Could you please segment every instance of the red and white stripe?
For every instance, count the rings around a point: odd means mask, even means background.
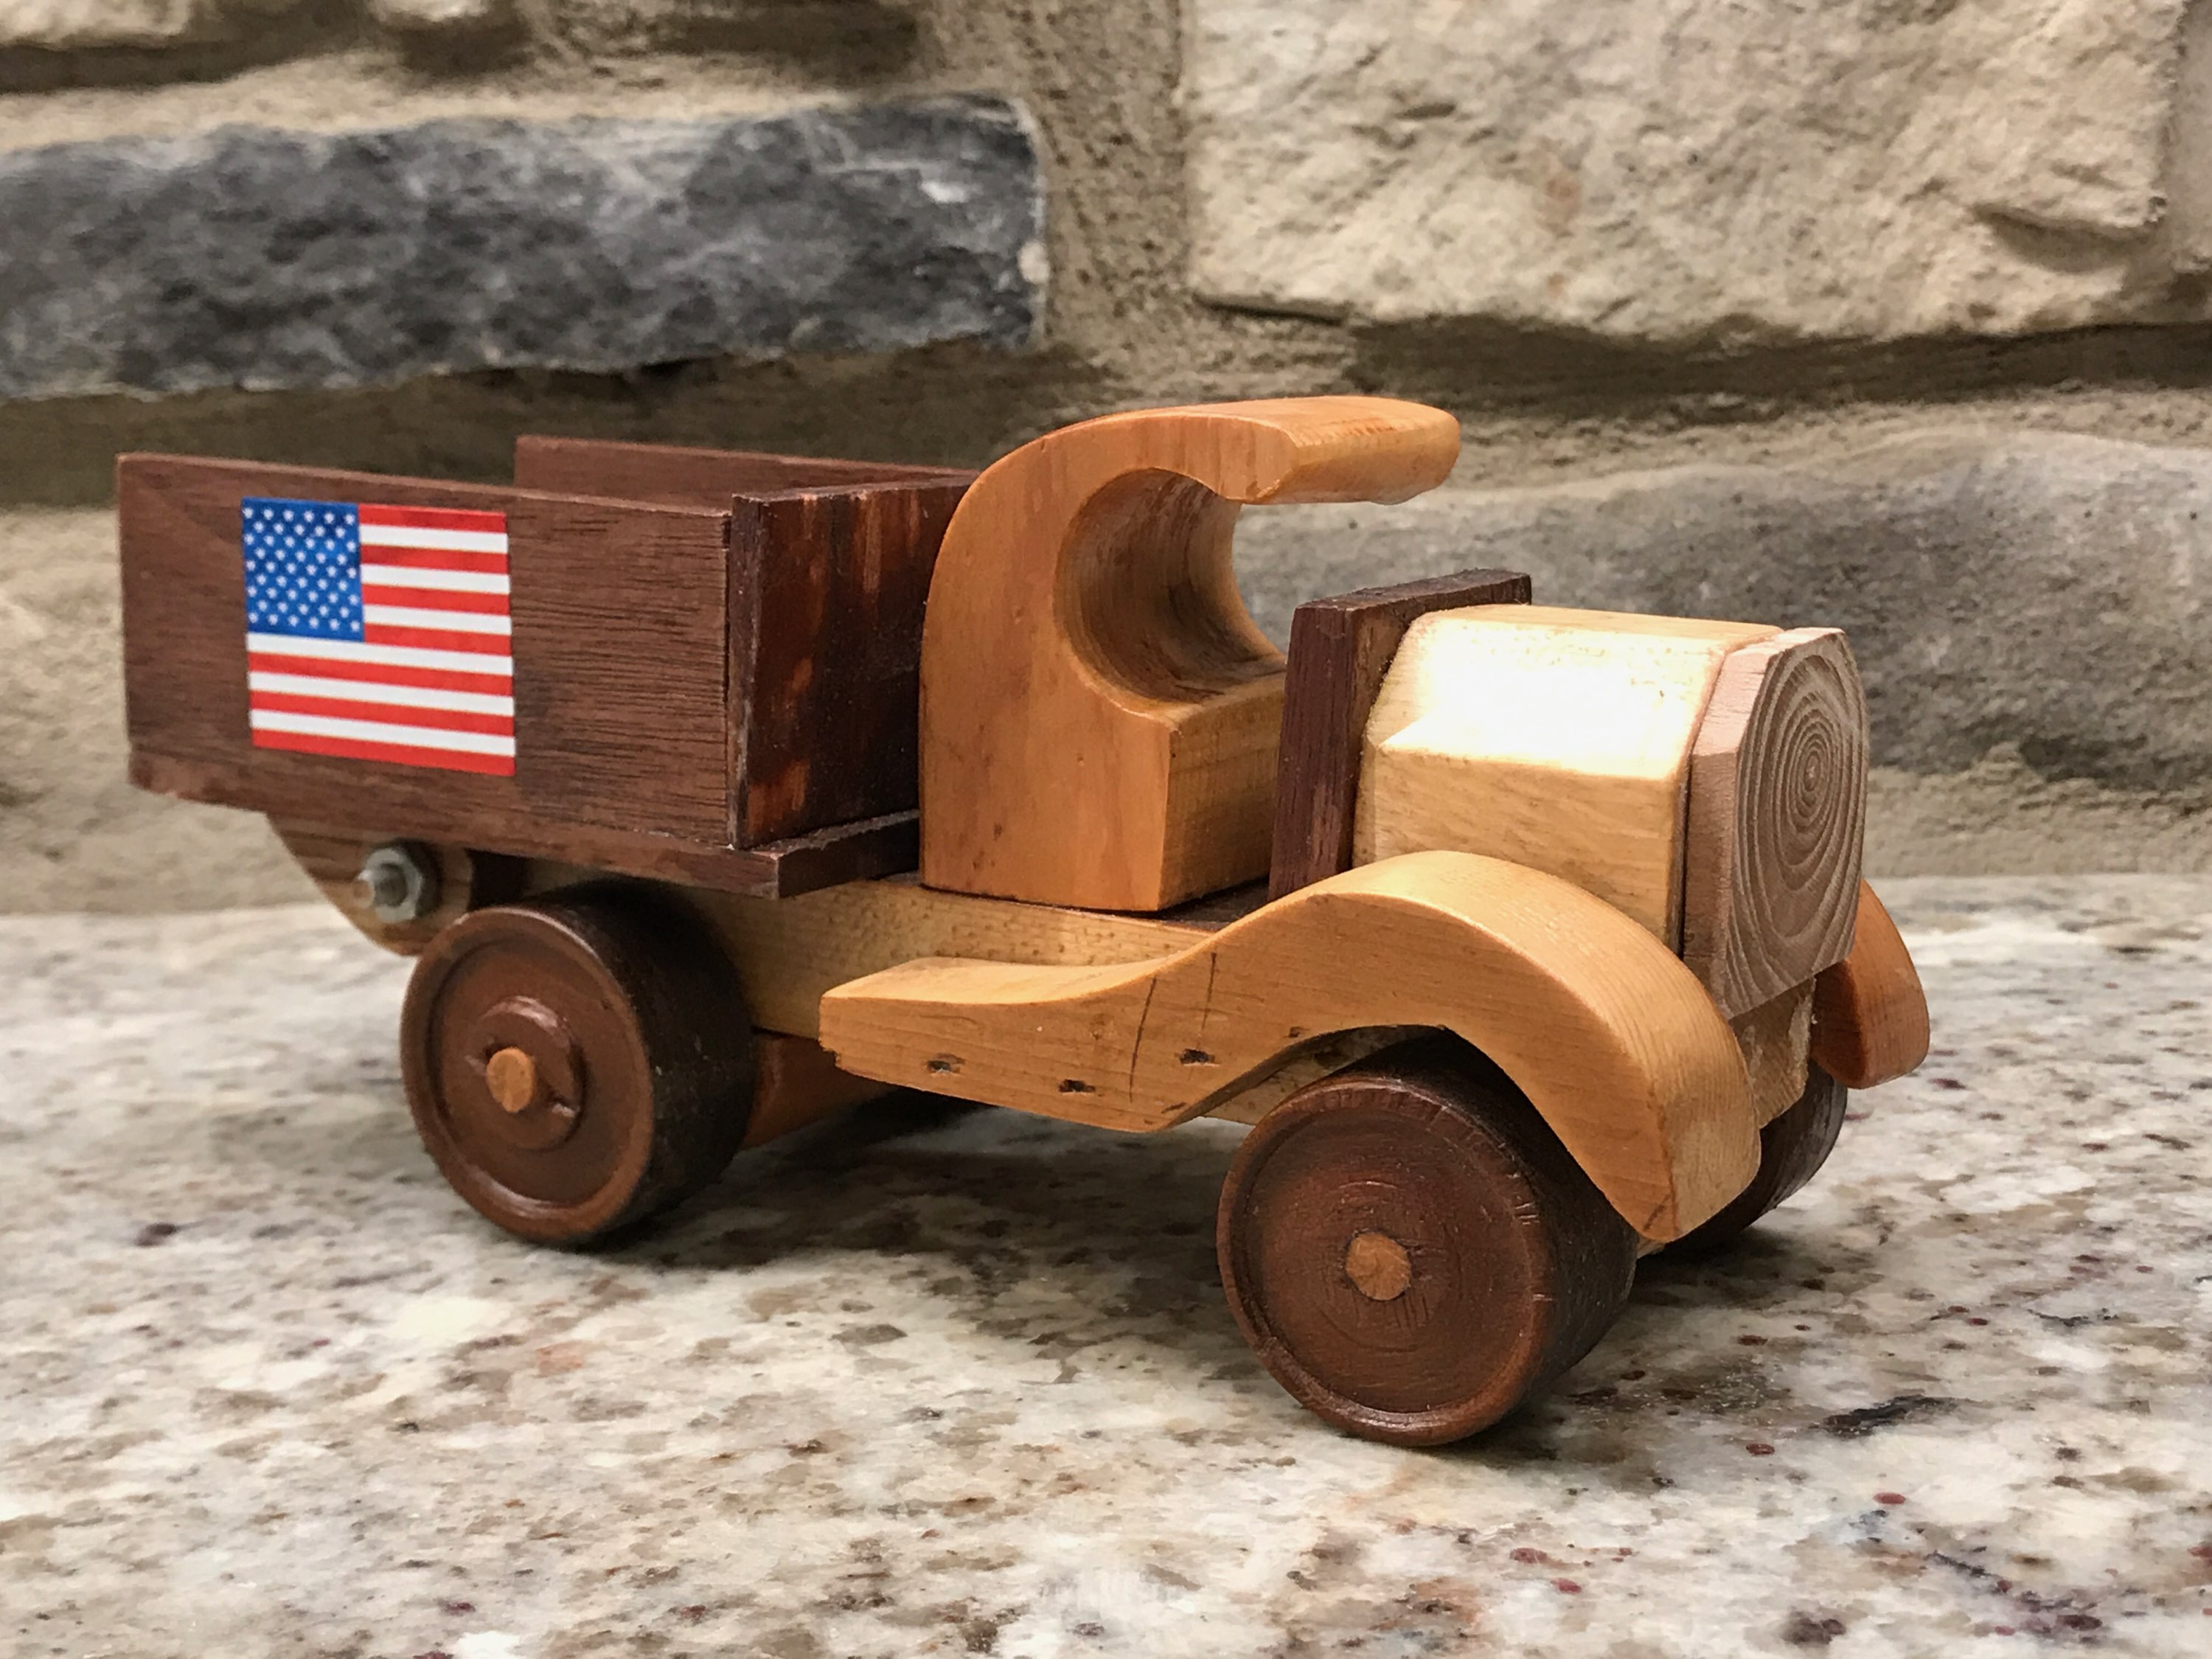
[[[362,641],[322,641],[258,633],[248,634],[250,715],[253,742],[261,746],[503,775],[514,774],[515,752],[507,537],[503,513],[360,505],[363,623]]]

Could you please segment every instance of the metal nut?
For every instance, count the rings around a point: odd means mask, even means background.
[[[437,865],[428,849],[410,842],[381,844],[368,854],[356,879],[357,891],[378,920],[389,923],[416,921],[436,908],[441,895]]]

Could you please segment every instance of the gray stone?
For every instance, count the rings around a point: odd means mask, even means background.
[[[956,339],[1016,349],[1030,342],[1041,312],[1042,204],[1037,159],[1023,116],[1001,100],[969,98],[704,122],[446,120],[391,131],[329,134],[234,127],[185,138],[103,140],[0,155],[0,398],[106,392],[352,386],[444,371],[527,367],[604,371],[729,354],[882,351]]]
[[[622,1247],[588,1254],[526,1246],[483,1224],[438,1179],[404,1108],[392,1036],[407,970],[321,908],[171,918],[0,920],[0,1627],[18,1655],[453,1655],[455,1659],[567,1659],[617,1654],[1259,1659],[1288,1654],[1897,1658],[2090,1650],[2152,1659],[2203,1655],[2204,1472],[2212,1457],[2205,1306],[2212,1184],[2203,1179],[2212,881],[1908,883],[1885,890],[1922,964],[1942,1049],[1922,1074],[1863,1097],[1828,1167],[1737,1248],[1710,1261],[1646,1260],[1626,1315],[1572,1374],[1496,1432],[1442,1456],[1351,1440],[1301,1413],[1244,1349],[1217,1288],[1212,1212],[1239,1131],[1218,1122],[1127,1136],[997,1111],[946,1116],[909,1096],[743,1155],[712,1189]]]
[[[1198,286],[1224,303],[1396,322],[1447,317],[1673,347],[1963,332],[1996,335],[2204,313],[2203,293],[2175,292],[2177,258],[2160,231],[2175,165],[2203,167],[2203,100],[2173,98],[2185,0],[1825,0],[1820,3],[1713,5],[1710,0],[1500,0],[1475,7],[1437,0],[1194,0],[1188,72]]]
[[[2044,777],[2089,779],[2131,789],[2204,792],[2212,783],[2212,454],[2060,434],[1936,434],[1892,441],[1832,463],[1790,466],[1691,466],[1549,488],[1441,492],[1397,507],[1332,507],[1247,513],[1240,535],[1239,560],[1255,616],[1279,639],[1299,599],[1461,568],[1499,565],[1530,570],[1540,602],[1847,628],[1868,686],[1877,762],[1920,773],[1960,772],[2007,744]]]

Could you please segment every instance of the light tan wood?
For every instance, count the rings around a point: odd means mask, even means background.
[[[1115,415],[1051,433],[1002,459],[971,485],[951,523],[935,567],[924,626],[921,697],[922,878],[933,887],[1061,905],[1147,912],[1266,874],[1282,702],[1283,659],[1249,619],[1235,587],[1230,547],[1241,503],[1406,499],[1443,481],[1458,453],[1458,425],[1447,412],[1391,399],[1340,397],[1216,404]]]
[[[1343,1266],[1346,1275],[1362,1295],[1373,1301],[1390,1301],[1405,1293],[1413,1281],[1413,1262],[1404,1245],[1386,1233],[1369,1230],[1354,1235],[1347,1245]]]
[[[539,1078],[535,1062],[526,1052],[509,1046],[494,1052],[485,1062],[486,1084],[495,1103],[508,1114],[520,1114],[538,1102]]]
[[[756,1087],[742,1148],[759,1146],[847,1109],[890,1092],[890,1086],[839,1070],[833,1058],[810,1039],[762,1032],[756,1039]]]
[[[1158,1129],[1206,1110],[1330,1033],[1413,1024],[1454,1031],[1504,1069],[1620,1214],[1647,1237],[1676,1237],[1717,1211],[1752,1178],[1759,1152],[1745,1065],[1734,1035],[1680,960],[1624,913],[1563,880],[1500,860],[1440,850],[1392,858],[1315,884],[1159,959],[1123,965],[1037,967],[972,958],[914,960],[833,989],[822,1000],[822,1041],[845,1068],[869,1078],[1130,1131]]]
[[[1249,1125],[1257,1123],[1273,1109],[1308,1085],[1357,1063],[1396,1044],[1425,1034],[1421,1027],[1375,1027],[1337,1033],[1304,1048],[1237,1091],[1206,1109],[1206,1116]]]
[[[1431,848],[1480,853],[1556,875],[1613,904],[1671,947],[1680,940],[1684,802],[1692,744],[1721,665],[1731,651],[1778,631],[1761,626],[1504,604],[1432,613],[1413,623],[1392,663],[1369,720],[1355,823],[1354,858],[1363,863]]]
[[[1690,758],[1681,954],[1730,1018],[1759,1007],[1842,959],[1850,950],[1856,909],[1864,828],[1869,745],[1867,710],[1855,661],[1839,630],[1796,629],[1735,650],[1722,665]]]
[[[1814,986],[1809,981],[1729,1021],[1743,1056],[1750,1080],[1750,1097],[1753,1115],[1762,1127],[1796,1103],[1803,1094],[1807,1081]]]
[[[811,1038],[819,1035],[822,997],[836,986],[922,956],[970,957],[1038,966],[1133,963],[1180,951],[1213,934],[1218,924],[1078,910],[939,891],[906,878],[852,883],[786,900],[762,900],[688,889],[685,896],[712,927],[739,973],[751,1021],[760,1030]]]
[[[1909,951],[1889,915],[1869,884],[1860,884],[1855,937],[1850,956],[1820,975],[1814,991],[1811,1059],[1849,1089],[1866,1089],[1911,1073],[1926,1058],[1930,1041],[1929,1017],[1924,992]]]

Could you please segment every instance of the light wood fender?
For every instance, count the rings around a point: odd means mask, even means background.
[[[1709,995],[1680,960],[1635,920],[1562,879],[1503,860],[1449,850],[1383,859],[1299,890],[1174,954],[1131,964],[1040,967],[941,957],[917,960],[838,986],[821,1000],[822,1041],[846,1070],[871,1079],[1130,1131],[1160,1129],[1205,1111],[1329,1034],[1382,1025],[1447,1028],[1486,1054],[1513,1078],[1610,1202],[1645,1237],[1662,1242],[1686,1233],[1736,1196],[1757,1170],[1759,1137],[1741,1051]]]
[[[1854,942],[1848,957],[1819,975],[1814,1001],[1811,1058],[1847,1088],[1864,1090],[1910,1073],[1926,1059],[1931,1039],[1929,1015],[1924,991],[1908,949],[1893,921],[1869,884],[1859,885]]]

